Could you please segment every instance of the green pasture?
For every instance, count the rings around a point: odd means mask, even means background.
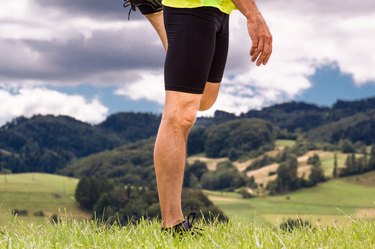
[[[370,182],[375,183],[375,172],[370,172],[361,176],[355,176],[333,180],[319,185],[313,188],[303,189],[283,195],[252,198],[253,199],[243,199],[239,194],[210,191],[206,191],[210,199],[226,213],[227,215],[235,220],[260,223],[265,223],[269,222],[277,224],[286,219],[300,217],[322,225],[342,224],[348,215],[349,217],[356,218],[358,213],[364,210],[368,210],[372,213],[375,208],[375,188],[368,183]],[[363,177],[368,180],[364,183],[361,179]]]
[[[283,139],[279,139],[275,141],[275,144],[277,147],[282,146],[287,146],[292,147],[295,143],[296,141],[295,140]]]
[[[370,172],[365,174],[332,180],[313,188],[303,189],[284,195],[260,197],[249,199],[244,199],[238,194],[231,192],[205,191],[213,202],[222,209],[232,220],[240,222],[262,224],[278,224],[286,219],[299,217],[320,225],[344,224],[348,217],[357,218],[357,214],[364,210],[369,210],[374,216],[375,204],[375,172]],[[74,199],[74,192],[78,179],[54,175],[34,173],[25,174],[0,175],[0,226],[8,224],[15,218],[9,212],[13,209],[26,209],[29,215],[16,218],[27,223],[32,222],[42,224],[47,219],[42,217],[34,217],[33,212],[41,210],[49,217],[53,214],[67,215],[79,219],[91,216],[78,208]]]
[[[89,215],[78,207],[77,206],[74,197],[74,192],[79,179],[77,179],[50,174],[34,173],[27,173],[21,174],[0,175],[0,224],[6,224],[14,218],[11,214],[11,210],[16,209],[29,211],[27,216],[22,216],[22,220],[27,221],[34,221],[40,224],[45,221],[45,219],[53,214],[62,214],[78,218],[86,217]],[[35,211],[43,211],[46,217],[37,217],[33,215]]]
[[[322,167],[325,173],[325,175],[331,177],[332,175],[334,164],[334,152],[330,152],[328,153],[327,153],[323,156],[320,155],[320,159],[322,164]],[[340,152],[337,152],[337,160],[338,168],[344,168],[345,166],[345,162],[348,155]]]

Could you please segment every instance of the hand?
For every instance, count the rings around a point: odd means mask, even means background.
[[[256,66],[260,66],[261,64],[266,65],[271,55],[272,51],[272,36],[268,27],[266,23],[260,13],[256,17],[247,21],[248,31],[252,41],[252,45],[250,51],[251,61],[254,62],[256,61]]]

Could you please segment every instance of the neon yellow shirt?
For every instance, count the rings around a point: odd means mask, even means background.
[[[230,14],[232,10],[237,9],[231,0],[162,0],[162,4],[169,7],[182,8],[193,8],[207,6],[215,7],[219,9],[223,12],[227,14]]]

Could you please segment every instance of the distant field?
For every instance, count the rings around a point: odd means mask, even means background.
[[[321,225],[332,225],[334,220],[339,225],[346,220],[345,215],[349,215],[354,218],[361,216],[364,212],[375,219],[375,184],[375,172],[370,172],[360,176],[354,176],[330,181],[313,188],[299,190],[285,195],[261,197],[250,199],[244,199],[234,193],[226,193],[206,191],[210,199],[232,218],[236,220],[260,223],[270,222],[274,224],[280,223],[283,219],[299,217],[311,220],[313,223],[317,223]]]
[[[353,218],[362,217],[371,217],[375,219],[375,172],[370,172],[366,174],[333,180],[308,189],[302,189],[285,195],[262,197],[250,199],[243,199],[240,195],[233,193],[210,191],[205,191],[213,202],[221,208],[231,219],[245,223],[254,222],[258,224],[272,223],[277,224],[288,218],[294,218],[299,217],[310,220],[315,224],[323,225],[342,224],[348,220],[347,215]],[[74,192],[78,179],[46,174],[31,173],[27,174],[0,175],[0,226],[8,224],[12,219],[10,209],[28,209],[28,217],[19,217],[19,220],[35,222],[42,225],[46,218],[34,217],[33,212],[41,210],[48,216],[61,213],[67,210],[67,214],[79,219],[91,216],[77,207],[74,198]]]
[[[291,147],[295,144],[295,140],[281,139],[279,139],[275,141],[275,145],[278,146],[287,146]]]
[[[34,173],[28,173],[24,174],[0,175],[0,225],[7,224],[14,217],[10,214],[10,210],[15,209],[26,209],[28,212],[28,216],[22,216],[22,220],[27,221],[34,221],[39,224],[44,222],[46,218],[42,217],[35,217],[32,213],[42,210],[47,217],[53,214],[62,214],[66,211],[67,215],[80,219],[84,217],[89,217],[89,214],[81,210],[76,204],[74,197],[74,192],[79,179],[77,179],[48,174]]]
[[[209,170],[216,170],[216,168],[217,164],[224,161],[229,160],[227,157],[217,158],[207,158],[204,153],[200,153],[191,156],[187,158],[188,163],[191,164],[195,161],[198,160],[206,163]],[[295,140],[292,140],[280,139],[275,141],[276,148],[273,150],[266,152],[265,154],[269,156],[273,157],[275,156],[287,146],[291,147],[295,144]],[[233,162],[234,165],[238,170],[243,171],[255,160],[259,159],[264,155],[262,155],[255,158],[249,159],[245,161],[237,161]]]

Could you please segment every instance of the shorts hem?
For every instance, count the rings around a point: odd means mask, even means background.
[[[179,86],[165,86],[165,90],[169,90],[174,91],[190,93],[197,94],[203,94],[203,90],[199,89],[187,88]]]
[[[221,83],[222,79],[223,78],[210,78],[206,81],[208,82],[213,83]]]

